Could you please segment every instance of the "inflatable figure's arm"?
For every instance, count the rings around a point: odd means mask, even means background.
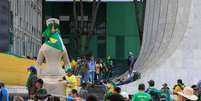
[[[45,58],[43,53],[44,52],[40,50],[42,49],[40,49],[37,59],[37,63],[38,65],[42,65],[42,63],[43,63]]]
[[[65,67],[66,66],[70,66],[70,62],[67,50],[65,51],[64,52],[63,59]]]

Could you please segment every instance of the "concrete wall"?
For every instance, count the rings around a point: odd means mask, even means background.
[[[145,19],[145,25],[143,41],[142,48],[140,55],[135,65],[135,70],[136,70],[142,73],[142,78],[136,82],[132,83],[122,86],[124,91],[132,92],[136,90],[137,86],[133,86],[140,82],[146,83],[148,80],[152,79],[156,81],[156,86],[159,87],[165,82],[172,88],[175,83],[177,79],[181,78],[187,86],[190,86],[197,83],[200,79],[201,75],[200,67],[201,59],[200,51],[201,53],[201,36],[200,32],[201,20],[201,0],[147,0],[147,3]]]
[[[42,29],[42,0],[9,0],[10,4],[11,16],[13,17],[11,18],[10,33],[12,34],[11,41],[13,41],[11,45],[10,46],[10,52],[11,52],[18,55],[24,56],[28,56],[32,57],[37,56],[39,48],[40,48],[42,42],[41,41],[42,35],[41,37]]]

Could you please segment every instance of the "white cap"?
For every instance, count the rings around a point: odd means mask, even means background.
[[[46,20],[46,24],[47,26],[51,23],[57,23],[59,26],[60,22],[59,19],[53,18],[48,18],[50,19]]]

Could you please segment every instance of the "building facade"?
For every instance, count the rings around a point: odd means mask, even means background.
[[[40,47],[42,43],[42,4],[42,0],[9,0],[10,12],[10,25],[9,29],[10,33],[10,52],[16,54],[16,55],[25,56],[36,57],[38,53]]]
[[[106,58],[107,56],[111,56],[111,58],[120,60],[124,60],[128,58],[128,54],[131,50],[134,54],[134,55],[136,59],[138,55],[140,50],[140,35],[138,30],[135,9],[135,5],[131,2],[102,2],[99,8],[96,21],[95,30],[91,39],[89,47],[89,52],[90,54],[96,57],[102,58]],[[59,18],[61,21],[61,28],[62,36],[64,43],[68,50],[70,57],[73,57],[80,56],[76,54],[75,42],[76,36],[76,35],[72,33],[72,29],[74,28],[73,24],[74,24],[73,2],[46,2],[44,5],[44,18],[43,23],[45,26],[45,20],[51,17]],[[84,24],[85,28],[88,24],[90,27],[91,15],[91,10],[93,6],[92,2],[84,2],[84,20],[86,17],[86,24]],[[84,46],[84,43],[89,40],[86,40],[86,35],[82,35],[81,38],[80,45],[81,43],[81,51]],[[77,11],[78,25],[79,23],[80,14],[79,7],[79,3],[77,3]],[[63,18],[66,17],[66,20],[64,21],[63,22],[61,18]]]
[[[0,0],[0,15],[1,13],[0,18],[0,52],[4,52],[9,50],[9,33],[8,35],[9,31],[9,5],[8,0]]]

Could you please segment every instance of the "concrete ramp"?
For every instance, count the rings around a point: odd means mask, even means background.
[[[156,86],[161,88],[162,83],[166,82],[172,87],[176,82],[176,80],[180,78],[183,79],[185,84],[189,86],[198,82],[201,78],[201,5],[201,0],[147,0],[145,16],[144,33],[142,46],[141,51],[139,57],[134,66],[134,69],[141,73],[142,73],[142,78],[135,82],[122,86],[123,91],[126,91],[132,93],[136,90],[138,84],[144,82],[142,83],[147,83],[148,80],[152,79],[156,81]]]

